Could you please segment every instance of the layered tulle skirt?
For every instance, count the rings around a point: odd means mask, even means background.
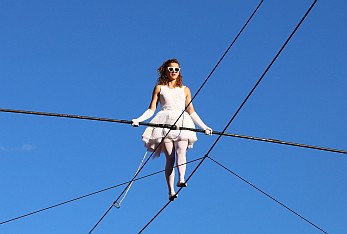
[[[169,139],[173,141],[177,141],[186,140],[188,141],[188,148],[192,148],[194,143],[198,140],[195,132],[187,130],[171,130],[168,128],[152,127],[148,126],[145,130],[142,136],[142,140],[144,141],[145,145],[149,151],[153,152],[155,149],[155,155],[159,156],[162,150],[162,144],[158,147],[161,141],[165,139]],[[195,128],[193,121],[187,112],[184,112],[181,118],[182,110],[160,110],[150,122],[150,123],[175,125],[179,127]],[[179,120],[176,122],[177,118]]]

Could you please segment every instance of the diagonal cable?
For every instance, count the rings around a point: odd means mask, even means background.
[[[269,198],[294,214],[308,223],[321,231],[326,234],[328,233],[321,228],[298,213],[272,196],[262,190],[250,182],[240,176],[219,162],[209,156],[208,155],[208,159],[209,159],[213,162],[226,170],[238,178],[252,187],[261,193]]]
[[[255,90],[263,79],[269,70],[276,60],[288,43],[298,29],[314,6],[316,4],[317,0],[315,0],[311,5],[302,18],[290,35],[277,53],[264,72],[253,87],[239,107],[235,113],[231,118],[223,130],[222,133],[224,133],[241,110]],[[202,164],[219,141],[222,136],[220,134],[203,158],[199,163],[194,169],[187,179],[186,182],[188,182]],[[150,223],[154,221],[157,216],[172,202],[168,201],[164,207],[158,211],[156,215],[141,229],[139,233],[141,233],[148,227]],[[182,190],[182,186],[177,192],[178,195],[181,190]]]

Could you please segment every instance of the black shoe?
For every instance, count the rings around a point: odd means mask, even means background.
[[[177,185],[175,186],[180,187],[187,187],[187,183],[183,182],[177,182]]]
[[[173,194],[175,195],[170,195],[169,198],[170,201],[174,201],[174,198],[175,200],[178,196],[178,194]]]

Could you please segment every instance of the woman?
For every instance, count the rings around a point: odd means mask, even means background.
[[[183,127],[195,128],[194,123],[195,123],[204,130],[207,135],[212,135],[212,129],[206,126],[195,111],[191,99],[191,93],[188,87],[182,85],[182,76],[180,72],[180,65],[177,59],[171,59],[164,62],[158,69],[159,76],[157,84],[154,89],[149,107],[140,117],[132,120],[132,126],[139,126],[139,123],[148,119],[153,116],[159,101],[161,106],[161,110],[156,115],[150,123],[168,124]],[[176,187],[186,187],[185,177],[186,165],[186,152],[187,148],[192,148],[197,139],[195,132],[186,130],[170,130],[166,128],[159,128],[147,127],[141,138],[150,152],[156,150],[155,155],[159,156],[162,150],[166,157],[165,175],[169,192],[169,200],[172,201],[177,197],[174,186],[174,180],[175,174],[174,172],[175,156],[177,157],[177,161],[179,180]],[[164,143],[160,144],[161,140]]]

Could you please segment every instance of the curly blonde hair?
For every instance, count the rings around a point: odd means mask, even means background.
[[[177,63],[180,67],[180,64],[176,58],[172,58],[172,59],[167,60],[157,69],[159,76],[159,77],[157,81],[157,85],[167,85],[169,82],[168,78],[166,74],[167,67],[168,67],[170,63]],[[183,83],[183,78],[180,72],[176,80],[175,87],[182,87]]]

